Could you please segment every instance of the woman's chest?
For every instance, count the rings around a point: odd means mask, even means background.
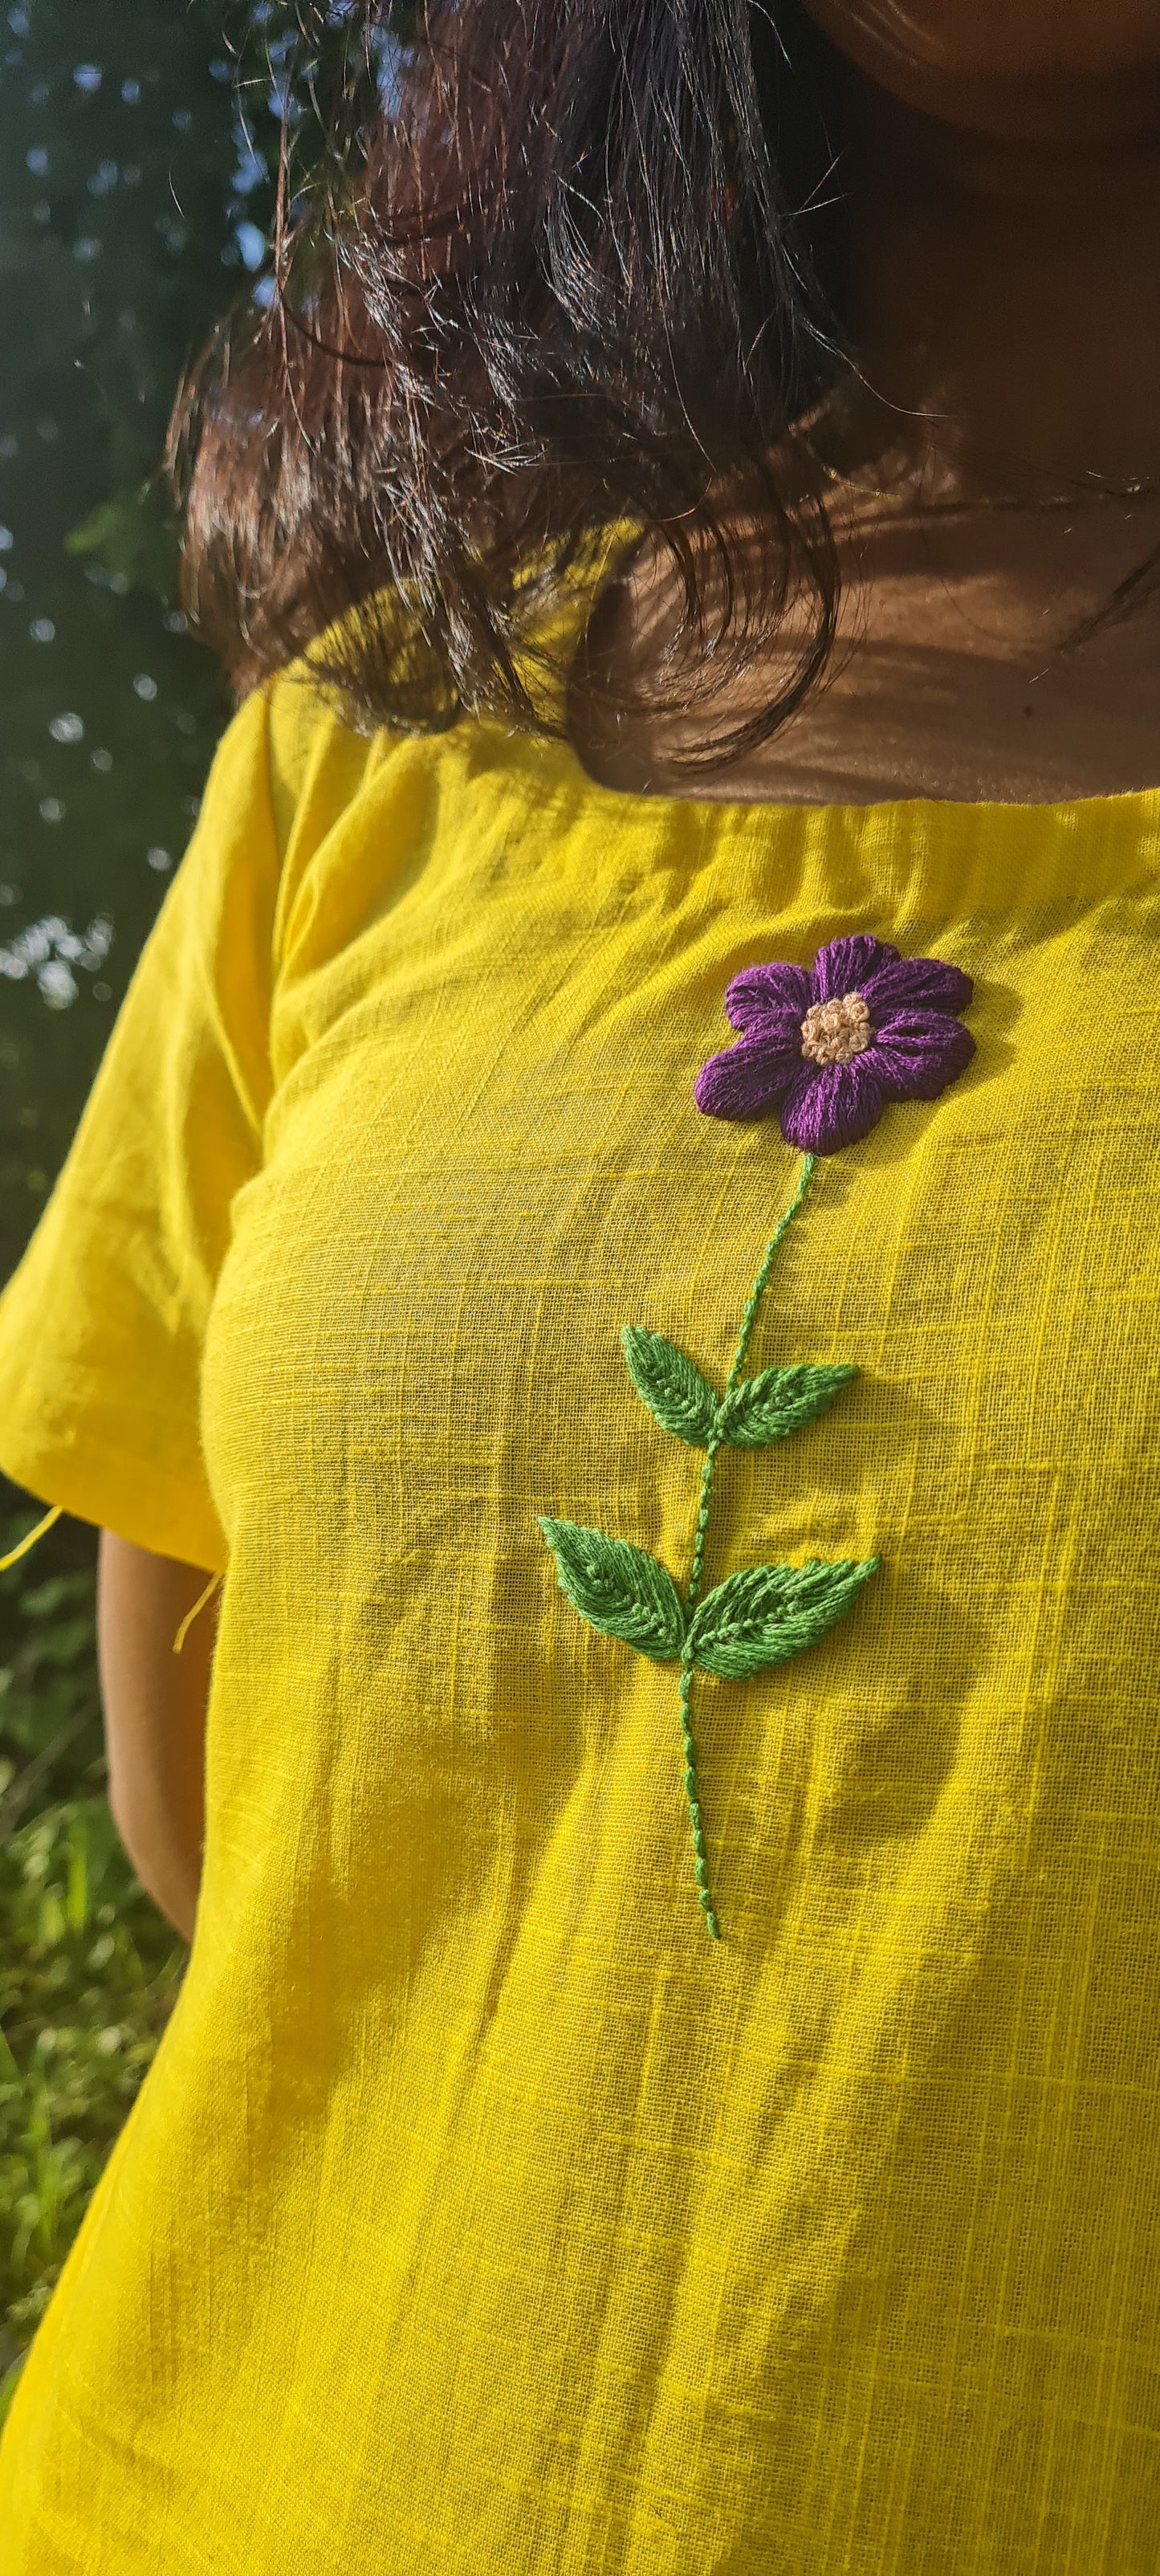
[[[801,1169],[773,1114],[738,1124],[701,1115],[691,1095],[699,1065],[731,1038],[721,1005],[729,977],[757,958],[810,953],[799,923],[725,904],[697,916],[646,907],[634,917],[543,916],[518,940],[512,910],[466,922],[426,961],[402,947],[316,983],[309,1037],[275,1106],[265,1169],[242,1193],[210,1329],[205,1392],[206,1455],[226,1530],[293,1466],[305,1518],[341,1514],[352,1484],[371,1485],[400,1541],[438,1529],[470,1547],[473,1514],[530,1529],[537,1507],[585,1521],[584,1497],[599,1488],[683,1522],[692,1460],[638,1399],[624,1365],[623,1326],[661,1333],[720,1392],[762,1253]],[[1121,1526],[1158,1508],[1160,1108],[1154,1074],[1155,919],[1151,904],[1123,901],[1048,921],[927,924],[924,945],[973,975],[974,1061],[937,1101],[894,1101],[861,1143],[820,1158],[808,1200],[774,1263],[748,1366],[852,1364],[858,1382],[801,1440],[734,1459],[739,1544],[756,1511],[783,1544],[921,1529],[922,1543],[968,1550],[990,1522],[1017,1552],[1046,1508]]]

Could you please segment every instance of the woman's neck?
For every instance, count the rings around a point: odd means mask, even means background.
[[[1037,140],[973,132],[902,105],[853,71],[848,76],[850,135],[847,172],[852,246],[850,330],[865,388],[856,433],[879,461],[902,457],[926,467],[926,490],[1018,491],[1032,498],[1098,477],[1115,484],[1160,483],[1160,90],[1135,81],[1132,102],[1116,89],[1083,138],[1069,132],[1062,101],[1053,120],[1043,106]]]
[[[1160,100],[1143,81],[1108,89],[1082,127],[1075,97],[1026,101],[1013,137],[997,111],[974,133],[899,102],[851,72],[848,187],[853,247],[851,332],[859,380],[815,434],[833,476],[832,513],[844,578],[838,649],[824,687],[742,764],[697,783],[680,769],[680,755],[705,738],[705,716],[603,719],[576,746],[594,778],[632,791],[802,803],[875,802],[918,793],[964,801],[1049,802],[1154,786],[1160,777],[1155,715],[1160,664],[1160,607],[1154,594],[1130,619],[1111,620],[1078,650],[1071,639],[1160,543]],[[593,625],[591,669],[598,680],[648,686],[680,604],[672,572],[657,558],[643,560]],[[787,676],[767,663],[739,680],[735,702],[710,710],[716,724],[756,711]],[[1149,487],[1134,501],[1090,497],[1098,483]],[[1011,512],[979,505],[1012,495],[1029,505]],[[1036,509],[1074,489],[1075,509]]]

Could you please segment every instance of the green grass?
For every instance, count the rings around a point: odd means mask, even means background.
[[[20,1564],[0,1575],[0,2423],[7,2411],[23,2359],[101,2171],[154,2053],[180,1985],[189,1950],[136,1879],[109,1814],[95,1650],[95,1533],[74,1522],[60,1522]],[[41,1514],[28,1509],[0,1522],[0,1556],[17,1543]]]

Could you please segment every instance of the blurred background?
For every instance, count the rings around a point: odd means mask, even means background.
[[[295,6],[272,0],[26,0],[0,6],[0,1278],[13,1268],[59,1168],[138,952],[192,828],[208,763],[230,709],[215,662],[187,633],[176,602],[177,540],[157,470],[175,385],[214,320],[237,299],[269,299],[268,247],[281,122],[310,116],[312,66],[301,59]],[[0,2417],[94,2185],[173,2007],[188,1952],[135,1879],[109,1818],[94,1648],[94,1531],[65,1519],[0,1580]],[[0,1479],[0,1555],[32,1527],[44,1510]]]

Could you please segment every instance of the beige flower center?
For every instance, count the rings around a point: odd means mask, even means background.
[[[857,991],[840,998],[812,1005],[801,1025],[802,1056],[820,1065],[845,1064],[871,1044],[874,1034],[866,1001]]]

